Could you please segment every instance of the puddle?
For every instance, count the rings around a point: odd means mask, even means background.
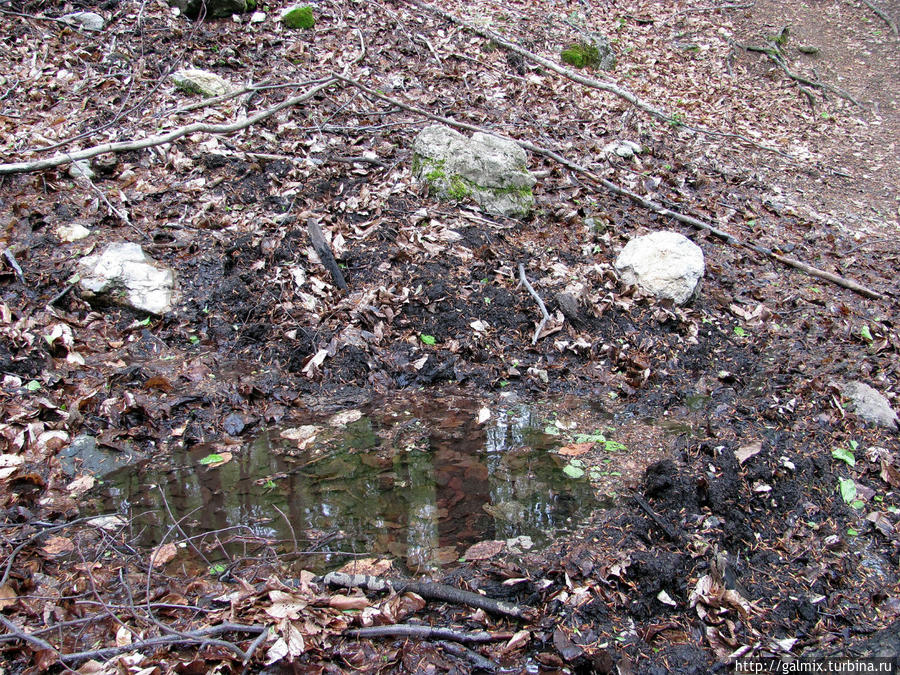
[[[208,534],[202,541],[209,551],[227,551],[231,556],[250,555],[261,546],[272,546],[281,554],[296,553],[302,567],[319,572],[334,568],[358,556],[390,556],[403,560],[412,571],[422,571],[458,560],[469,545],[485,540],[518,540],[519,546],[546,544],[553,536],[576,529],[596,509],[602,507],[587,477],[574,479],[563,472],[568,460],[550,451],[560,440],[544,432],[544,423],[532,409],[524,406],[494,413],[489,421],[479,425],[477,405],[453,399],[403,404],[364,414],[355,410],[331,420],[268,430],[244,445],[173,448],[164,462],[155,462],[118,470],[105,476],[97,510],[124,510],[135,518],[133,526],[142,544],[153,545],[180,537],[171,531],[174,517],[188,536]],[[200,463],[215,454],[225,462],[217,466]]]

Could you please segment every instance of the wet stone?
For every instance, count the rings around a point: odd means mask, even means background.
[[[79,474],[88,474],[96,476],[103,476],[146,459],[143,454],[131,448],[127,448],[124,452],[100,445],[95,437],[87,434],[82,434],[75,437],[69,445],[61,450],[58,455],[64,472],[70,477]]]

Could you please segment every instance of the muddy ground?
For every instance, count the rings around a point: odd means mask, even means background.
[[[367,77],[414,104],[558,147],[651,199],[878,291],[876,300],[794,270],[770,258],[660,217],[539,155],[529,161],[541,175],[535,216],[523,222],[485,216],[468,205],[438,202],[409,177],[410,144],[424,120],[344,88],[238,137],[206,137],[114,157],[90,187],[57,170],[6,176],[0,186],[4,238],[24,274],[24,284],[9,261],[2,270],[2,433],[8,465],[1,485],[4,568],[0,604],[6,632],[0,645],[9,672],[36,672],[110,659],[105,668],[240,672],[244,666],[231,644],[250,651],[256,632],[224,632],[227,643],[149,645],[116,666],[129,643],[225,623],[270,627],[270,641],[254,646],[249,671],[286,672],[459,672],[495,668],[508,672],[720,672],[744,656],[898,656],[900,440],[896,431],[867,426],[846,408],[839,386],[852,379],[868,382],[899,407],[896,43],[886,25],[861,3],[827,3],[820,13],[788,12],[798,44],[817,40],[823,73],[862,101],[863,108],[832,94],[812,107],[784,72],[735,44],[762,43],[785,22],[782,10],[763,2],[742,11],[690,12],[650,1],[582,19],[617,37],[618,75],[646,97],[702,123],[777,145],[791,157],[646,121],[622,101],[606,101],[532,66],[524,70],[487,42],[405,3],[324,3],[316,32],[299,40],[265,24],[255,33],[230,30],[227,21],[191,25],[162,7],[146,8],[143,54],[192,51],[192,63],[244,80],[284,79],[275,66],[317,76],[322,62],[346,52],[346,34],[358,27],[368,43]],[[267,425],[291,425],[345,411],[434,406],[463,411],[466,425],[485,407],[494,413],[516,402],[532,404],[565,432],[548,451],[571,449],[576,434],[604,427],[628,449],[614,459],[622,476],[593,477],[598,494],[616,493],[615,503],[545,549],[492,554],[442,567],[431,579],[514,603],[526,612],[516,620],[464,606],[331,590],[270,541],[212,574],[188,550],[161,563],[128,525],[104,531],[86,522],[101,486],[64,471],[60,456],[78,434],[96,435],[106,447],[162,459],[173,446],[233,448]],[[79,257],[113,239],[134,241],[177,273],[182,297],[175,312],[158,318],[88,302],[65,288]],[[663,304],[619,284],[611,263],[630,237],[660,228],[681,231],[704,249],[707,271],[700,297],[686,308]],[[129,102],[115,97],[112,70],[86,106],[108,111],[70,127],[64,112],[77,97],[64,76],[54,92],[36,87],[15,121],[6,107],[8,162],[57,124],[60,138],[96,127]],[[341,631],[370,622],[389,625],[407,617],[428,625],[493,632],[505,638],[461,653],[436,640],[347,638]],[[532,50],[549,52],[570,34],[570,23],[544,20],[529,6],[476,5]],[[76,49],[77,65],[107,63],[103,43],[22,16],[1,28],[8,44],[51,36],[53,50]],[[348,281],[343,294],[311,253],[305,222],[318,217]],[[632,164],[602,157],[599,149],[614,138],[638,138],[646,151]],[[532,345],[539,310],[516,276],[520,263],[547,304],[552,320]],[[121,134],[132,137],[155,127],[150,114],[112,119]],[[77,222],[91,227],[90,239],[64,243],[56,227]],[[192,102],[169,90],[150,107],[156,113]],[[607,460],[601,444],[576,448],[587,466]],[[116,20],[128,32],[139,7],[121,3]],[[558,293],[578,298],[578,316],[563,314]],[[412,570],[396,560],[391,570],[372,562],[378,574],[408,576]],[[69,327],[73,340],[46,339],[59,324]],[[15,10],[28,16],[51,8],[18,2]],[[26,55],[10,53],[7,66],[16,73]],[[841,495],[841,480],[853,479],[856,496]],[[138,87],[146,93],[155,79],[142,70]],[[294,651],[277,660],[276,637]],[[255,94],[276,103],[279,90]],[[812,68],[797,51],[794,66]]]

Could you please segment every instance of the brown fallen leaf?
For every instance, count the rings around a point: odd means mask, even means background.
[[[177,556],[178,550],[177,546],[175,544],[170,542],[156,547],[151,555],[152,564],[154,568],[159,568],[171,561]]]
[[[342,611],[347,610],[359,610],[367,607],[371,604],[365,596],[350,596],[338,594],[331,597],[329,601],[329,606]]]
[[[56,556],[72,552],[75,548],[74,544],[70,539],[63,537],[50,537],[43,548],[44,553],[49,556]]]
[[[68,484],[66,487],[70,494],[74,496],[79,496],[93,488],[96,482],[95,477],[86,474],[80,476]]]
[[[361,574],[375,576],[381,576],[390,570],[392,563],[391,559],[368,558],[353,560],[347,563],[338,570],[338,572],[352,575]]]
[[[559,455],[575,457],[582,455],[590,451],[595,446],[595,442],[587,442],[583,443],[574,443],[561,448],[557,451]]]
[[[469,547],[464,554],[464,558],[469,561],[489,559],[496,555],[505,548],[505,542],[498,540],[487,540],[477,543]]]
[[[757,441],[740,447],[734,454],[740,464],[743,464],[746,460],[760,452],[762,448],[762,441]]]
[[[17,594],[7,583],[0,587],[0,611],[15,604],[17,598]]]

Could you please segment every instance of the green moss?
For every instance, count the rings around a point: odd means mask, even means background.
[[[562,61],[576,68],[595,67],[600,66],[601,60],[598,48],[592,45],[581,43],[574,43],[561,52],[561,57]]]
[[[291,10],[282,16],[282,22],[288,27],[294,29],[311,29],[315,24],[315,19],[311,6],[305,6],[297,7]]]
[[[447,192],[450,197],[459,201],[463,200],[471,195],[471,189],[465,180],[458,176],[453,176],[450,181],[450,185]]]

